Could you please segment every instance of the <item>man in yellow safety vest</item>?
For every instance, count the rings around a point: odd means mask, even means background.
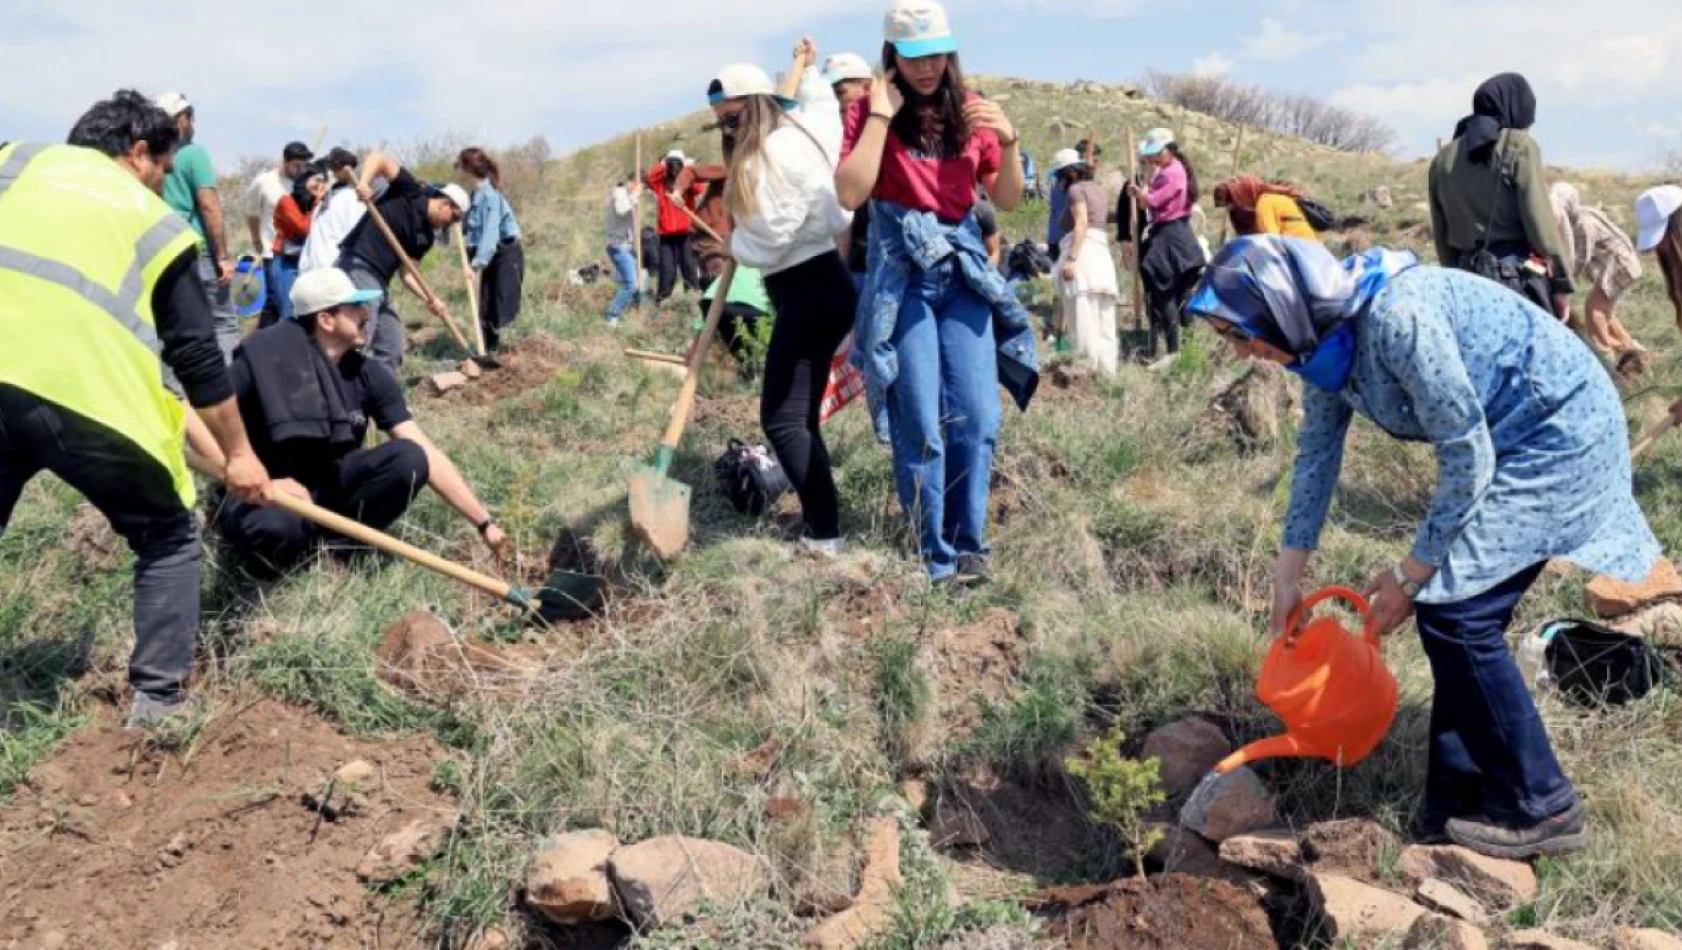
[[[198,252],[195,234],[158,196],[179,135],[169,115],[136,92],[122,91],[92,107],[74,126],[67,145],[0,142],[0,375],[0,533],[4,529],[27,481],[42,471],[52,472],[91,501],[135,553],[134,617],[136,641],[128,672],[135,693],[129,725],[144,725],[181,710],[192,665],[199,621],[201,542],[193,514],[194,485],[183,458],[187,407],[164,386],[160,355],[226,459],[226,480],[237,497],[257,503],[267,497],[270,479],[247,439],[215,334],[211,308],[196,275]]]

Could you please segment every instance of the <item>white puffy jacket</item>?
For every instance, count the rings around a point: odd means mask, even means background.
[[[843,128],[838,101],[816,68],[808,68],[801,80],[797,106],[787,114],[789,119],[769,135],[760,158],[764,164],[756,187],[756,213],[735,222],[731,238],[731,253],[742,264],[756,269],[769,276],[836,249],[836,238],[851,224],[852,213],[841,207],[835,188],[835,174],[840,158]]]

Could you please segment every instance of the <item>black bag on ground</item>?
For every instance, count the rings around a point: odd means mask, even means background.
[[[1547,642],[1546,655],[1549,672],[1560,691],[1575,701],[1591,705],[1624,705],[1639,699],[1667,681],[1668,670],[1664,659],[1647,641],[1588,621],[1568,620],[1548,625],[1543,635]]]
[[[1297,199],[1297,203],[1302,212],[1307,223],[1317,232],[1323,232],[1335,230],[1337,223],[1336,216],[1328,206],[1318,200],[1305,196]]]
[[[780,498],[792,490],[792,486],[778,461],[765,445],[748,445],[733,437],[727,450],[715,463],[715,474],[724,493],[738,512],[753,516],[761,515]]]

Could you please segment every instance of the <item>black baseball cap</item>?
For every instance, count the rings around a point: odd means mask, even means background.
[[[309,161],[313,159],[314,155],[311,149],[301,142],[294,141],[287,144],[283,151],[283,161]]]

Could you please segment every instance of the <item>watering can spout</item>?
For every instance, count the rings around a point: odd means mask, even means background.
[[[1306,749],[1302,740],[1290,734],[1280,734],[1251,743],[1233,753],[1216,765],[1214,772],[1221,774],[1225,774],[1243,766],[1263,759],[1297,757],[1314,754]]]

